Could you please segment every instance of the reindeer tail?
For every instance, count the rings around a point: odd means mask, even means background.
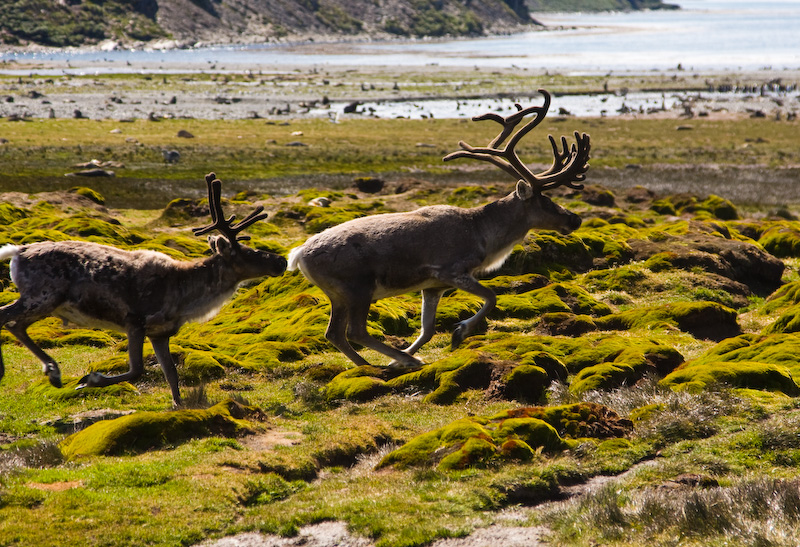
[[[291,250],[288,256],[288,262],[287,271],[294,271],[298,269],[299,264],[298,264],[302,254],[303,246],[299,246]]]
[[[19,246],[11,244],[8,244],[0,248],[0,261],[4,261],[17,255],[19,251]]]

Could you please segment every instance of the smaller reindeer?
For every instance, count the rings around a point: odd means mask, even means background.
[[[233,225],[234,215],[225,220],[221,204],[221,182],[211,173],[206,176],[212,225],[194,229],[195,236],[218,230],[222,235],[207,238],[212,252],[210,257],[194,261],[177,261],[162,253],[146,250],[125,251],[112,247],[84,241],[40,242],[21,246],[9,245],[0,248],[0,260],[11,258],[10,272],[20,294],[19,300],[0,308],[0,328],[4,326],[43,363],[43,371],[54,386],[61,387],[61,374],[57,363],[28,337],[27,328],[36,321],[51,315],[82,326],[114,329],[126,333],[128,340],[129,371],[111,377],[94,371],[81,379],[78,387],[101,387],[137,379],[143,372],[143,345],[145,337],[149,338],[170,387],[174,404],[181,405],[177,371],[169,350],[169,340],[185,322],[207,320],[215,315],[242,281],[263,276],[278,276],[286,270],[286,260],[278,255],[240,245],[239,241],[249,239],[238,235],[242,230],[267,216],[259,207],[238,224]],[[0,352],[0,380],[5,372]]]
[[[498,269],[531,228],[551,229],[567,233],[579,227],[581,219],[544,196],[542,191],[563,185],[579,189],[587,171],[590,144],[588,135],[575,133],[576,142],[569,149],[565,137],[561,139],[561,150],[551,135],[550,140],[554,157],[552,167],[535,175],[521,161],[514,150],[520,139],[544,119],[550,104],[550,95],[541,89],[545,105],[524,108],[516,104],[518,112],[505,117],[490,113],[472,119],[494,121],[503,125],[500,134],[485,148],[476,148],[460,141],[461,150],[447,155],[444,160],[465,157],[491,162],[520,180],[511,194],[487,205],[468,209],[441,205],[424,207],[415,211],[369,216],[346,222],[315,235],[289,254],[289,270],[299,268],[308,279],[322,289],[331,301],[331,315],[325,337],[357,365],[369,365],[350,344],[350,340],[392,358],[391,366],[418,367],[422,363],[411,356],[434,335],[435,315],[440,298],[448,287],[460,289],[484,299],[484,305],[474,316],[457,324],[452,336],[452,347],[457,347],[496,305],[495,294],[476,279],[476,275]],[[422,291],[422,331],[418,338],[404,351],[389,346],[369,335],[366,326],[371,301],[418,290]],[[516,126],[531,113],[533,118],[514,133]]]

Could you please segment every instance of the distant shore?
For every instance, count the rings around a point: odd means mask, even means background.
[[[327,117],[331,120],[350,117],[455,117],[468,118],[489,109],[510,109],[515,101],[528,101],[541,86],[554,93],[553,111],[563,115],[692,118],[766,117],[776,119],[793,119],[800,111],[800,71],[760,71],[681,74],[680,79],[669,75],[619,75],[593,78],[560,76],[540,71],[469,69],[433,66],[408,67],[352,66],[323,67],[289,66],[253,67],[247,70],[215,63],[200,74],[194,66],[179,63],[134,64],[107,60],[81,64],[69,62],[71,73],[65,76],[63,63],[48,61],[4,63],[0,71],[14,67],[17,74],[0,77],[0,118],[28,119],[45,118],[79,118],[121,120],[175,118],[218,119]],[[583,107],[582,102],[595,104],[594,111]]]

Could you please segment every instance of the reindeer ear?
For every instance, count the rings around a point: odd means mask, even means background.
[[[517,184],[515,192],[520,199],[526,200],[532,197],[534,193],[533,189],[530,184],[523,180],[519,180]]]
[[[217,248],[216,243],[218,236],[208,236],[207,238],[207,242],[213,253],[217,253]]]
[[[215,254],[220,254],[226,256],[230,256],[231,252],[231,245],[229,241],[226,237],[217,235],[215,236],[208,236],[208,243],[210,247]]]

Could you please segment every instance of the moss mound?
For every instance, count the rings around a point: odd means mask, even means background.
[[[325,396],[328,401],[344,400],[361,401],[370,400],[389,392],[390,388],[387,384],[385,379],[381,377],[387,373],[389,369],[383,369],[376,367],[362,367],[347,370],[336,375],[327,385],[325,389]]]
[[[182,369],[179,373],[185,384],[189,386],[193,386],[223,377],[225,374],[225,369],[218,360],[208,353],[189,351],[185,357]]]
[[[700,218],[711,217],[722,220],[734,220],[739,218],[738,212],[734,204],[728,200],[712,194],[704,199],[690,194],[679,194],[656,200],[651,204],[651,209],[663,215],[694,215]]]
[[[555,407],[539,407],[521,408],[502,412],[492,416],[463,418],[436,430],[420,435],[386,456],[378,463],[378,468],[391,466],[401,468],[424,466],[432,466],[444,471],[462,469],[475,466],[483,466],[495,461],[519,460],[530,461],[538,451],[555,453],[577,445],[576,440],[564,439],[565,434],[575,437],[595,436],[602,437],[624,435],[632,429],[631,423],[620,418],[612,411],[593,402]]]
[[[779,391],[791,396],[796,396],[800,393],[800,389],[793,379],[788,368],[780,365],[745,361],[729,362],[724,361],[701,364],[690,364],[675,371],[662,380],[662,384],[679,389],[701,390],[711,385],[723,384],[735,387],[771,391]]]
[[[697,358],[685,364],[687,367],[711,364],[718,362],[723,362],[733,364],[739,362],[775,365],[786,368],[796,382],[800,382],[800,364],[797,358],[800,353],[800,335],[792,333],[776,333],[767,335],[747,334],[725,340],[719,343]]]
[[[651,231],[644,239],[640,233],[636,238],[628,240],[637,261],[646,261],[646,266],[653,271],[662,271],[675,268],[691,271],[696,270],[719,275],[748,286],[755,294],[768,294],[781,285],[784,268],[784,264],[777,258],[751,242],[733,239],[726,227],[711,223],[692,222],[670,226],[661,224],[658,231]]]
[[[258,410],[253,407],[249,407],[232,400],[219,403],[207,410],[196,409],[162,412],[139,412],[112,420],[98,422],[79,432],[66,438],[60,445],[64,457],[71,460],[89,456],[114,455],[132,452],[138,452],[177,444],[192,438],[212,436],[225,436],[229,437],[254,430],[254,425],[243,418],[257,414]]]
[[[388,393],[428,392],[423,401],[438,404],[452,404],[466,391],[476,389],[485,390],[487,396],[527,402],[536,402],[540,400],[545,390],[553,380],[566,378],[566,369],[561,362],[543,352],[529,355],[523,362],[500,360],[484,352],[468,350],[459,350],[450,356],[411,372],[383,367],[357,367],[338,374],[325,386],[325,396],[328,401],[347,400],[364,402]]]
[[[491,316],[503,318],[508,317],[522,319],[527,319],[537,317],[545,313],[562,312],[594,316],[601,316],[610,314],[612,310],[608,305],[595,299],[584,289],[572,283],[553,283],[541,288],[526,293],[499,295],[497,301],[497,307]]]
[[[796,222],[780,222],[765,230],[757,242],[763,246],[765,250],[777,257],[783,258],[796,257],[800,256],[800,224]]]
[[[515,248],[511,255],[500,269],[498,273],[502,275],[520,275],[533,273],[548,274],[553,271],[586,271],[592,267],[592,254],[589,249],[576,234],[562,235],[555,232],[530,232],[523,243]]]
[[[652,328],[659,325],[674,326],[699,338],[715,340],[721,340],[742,333],[737,321],[737,314],[735,310],[714,302],[680,302],[665,305],[633,309],[596,319],[595,323],[600,329],[615,330],[625,330],[641,328]]]

